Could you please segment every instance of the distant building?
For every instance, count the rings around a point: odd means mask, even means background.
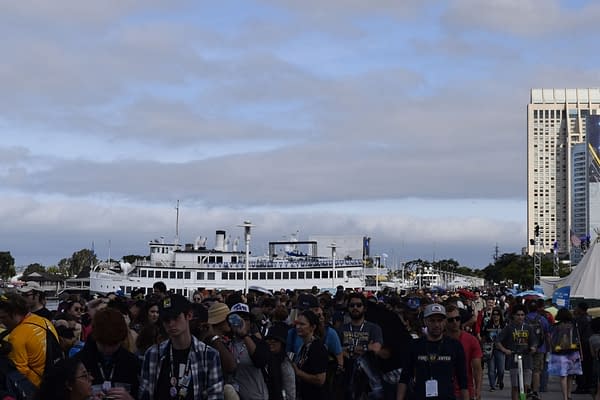
[[[532,255],[534,248],[528,241],[534,238],[535,226],[539,225],[541,252],[550,253],[556,241],[559,254],[570,254],[572,233],[578,236],[590,233],[590,207],[591,201],[600,203],[600,197],[596,201],[590,191],[593,187],[589,185],[589,155],[587,149],[586,133],[588,129],[587,119],[592,116],[600,115],[600,88],[587,89],[532,89],[529,103],[527,109],[528,186],[527,207],[527,252]]]

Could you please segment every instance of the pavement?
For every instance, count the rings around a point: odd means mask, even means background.
[[[484,368],[483,375],[484,382],[482,389],[482,400],[501,400],[499,399],[507,400],[511,399],[510,377],[508,372],[506,372],[504,380],[505,386],[503,390],[497,390],[493,392],[489,392],[489,386],[487,376],[487,370]],[[541,400],[562,400],[562,397],[559,379],[558,377],[550,377],[548,383],[547,391],[540,393]],[[592,400],[593,396],[590,394],[571,394],[572,400]],[[572,388],[576,388],[574,384]]]

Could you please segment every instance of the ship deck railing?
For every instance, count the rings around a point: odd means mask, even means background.
[[[214,263],[200,264],[181,262],[171,262],[161,261],[155,262],[143,261],[135,263],[135,267],[154,268],[170,268],[193,269],[228,269],[237,270],[245,268],[245,263]],[[249,263],[249,269],[294,269],[317,268],[333,268],[333,261],[293,261],[289,262],[273,261],[254,261]],[[336,260],[335,268],[354,267],[363,267],[363,260]]]

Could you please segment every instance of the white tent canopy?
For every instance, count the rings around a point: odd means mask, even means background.
[[[570,286],[570,298],[596,299],[600,299],[600,246],[598,242],[600,237],[596,237],[583,258],[569,275],[562,278],[552,277],[541,277],[541,283],[545,295],[551,297],[556,289],[566,286]]]

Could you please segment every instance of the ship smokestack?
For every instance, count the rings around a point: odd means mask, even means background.
[[[225,241],[226,231],[224,230],[218,230],[216,231],[215,250],[218,251],[224,251],[225,247]]]

